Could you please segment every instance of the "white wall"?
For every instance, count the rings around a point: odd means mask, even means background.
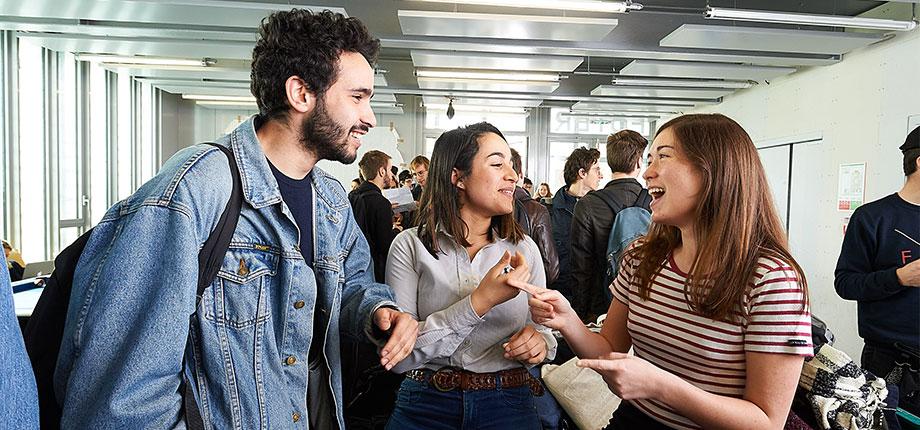
[[[833,275],[843,236],[843,221],[850,213],[838,211],[836,203],[839,164],[865,162],[867,166],[865,201],[872,201],[897,191],[904,182],[899,147],[907,135],[909,117],[920,114],[920,29],[908,33],[849,54],[838,64],[804,70],[757,87],[726,97],[722,103],[696,112],[720,112],[733,118],[745,128],[756,142],[820,133],[824,141],[814,145],[797,145],[794,150],[792,197],[790,207],[790,242],[793,253],[806,272],[810,287],[813,312],[827,322],[838,338],[836,346],[858,361],[863,342],[857,335],[855,302],[840,300],[833,287]],[[771,184],[783,183],[785,179],[771,177]]]
[[[218,109],[195,106],[195,143],[207,142],[212,141],[232,131],[239,124],[258,112],[256,108],[250,109]]]

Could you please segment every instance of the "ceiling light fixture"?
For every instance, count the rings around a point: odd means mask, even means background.
[[[642,10],[643,5],[629,1],[619,2],[614,2],[595,0],[464,0],[463,3],[469,5],[474,5],[504,7],[517,7],[526,8],[592,12],[611,13],[627,13],[630,11]],[[457,3],[457,0],[416,0],[421,1],[440,3]]]
[[[452,119],[453,118],[455,114],[455,110],[452,103],[453,103],[453,98],[449,98],[449,102],[446,109],[446,115],[448,119]]]
[[[194,94],[183,94],[182,98],[187,100],[204,101],[212,101],[235,102],[246,102],[255,103],[256,101],[254,97],[250,96],[232,96],[216,95]]]
[[[425,104],[425,107],[430,110],[437,111],[444,111],[450,109],[454,111],[469,112],[507,113],[516,114],[522,114],[526,112],[525,108],[521,107],[501,106],[474,105],[460,104],[453,107],[452,100],[447,105],[443,104]]]
[[[201,100],[195,101],[196,105],[207,106],[233,106],[250,107],[254,108],[257,107],[256,102],[230,101]]]
[[[464,70],[424,69],[417,69],[415,74],[419,77],[428,78],[461,79],[480,79],[493,80],[526,81],[557,82],[559,79],[559,74],[555,73],[526,72],[500,71]]]
[[[562,117],[583,118],[626,118],[649,119],[659,119],[663,115],[658,115],[650,113],[626,112],[591,113],[571,112],[564,112],[560,114]]]
[[[756,81],[738,81],[716,80],[682,79],[635,78],[618,76],[612,79],[612,84],[626,86],[648,86],[690,88],[713,88],[736,89],[746,89],[758,84]]]
[[[708,7],[704,13],[705,18],[710,19],[788,24],[839,27],[854,28],[876,30],[899,31],[910,31],[917,27],[917,21],[900,21],[884,19],[830,15],[822,15],[782,12]]]
[[[106,64],[139,65],[164,66],[212,66],[218,62],[212,58],[204,58],[196,60],[190,59],[184,59],[157,57],[128,56],[90,54],[78,54],[74,57],[79,61],[99,62]]]

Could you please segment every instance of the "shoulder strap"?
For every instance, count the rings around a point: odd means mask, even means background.
[[[228,248],[237,225],[241,210],[243,198],[242,187],[239,171],[234,155],[229,148],[215,143],[206,143],[219,149],[227,156],[232,176],[233,184],[232,192],[224,210],[215,227],[204,244],[198,255],[199,269],[198,283],[196,297],[200,298],[205,288],[212,283],[218,272]]]
[[[199,269],[196,296],[196,309],[204,291],[215,279],[228,249],[240,215],[243,199],[242,186],[238,166],[231,150],[224,146],[209,142],[208,144],[217,148],[227,156],[233,183],[231,195],[220,218],[204,244],[198,255]],[[185,376],[185,360],[183,360],[183,400],[186,425],[189,430],[204,430],[203,418],[193,393],[191,385]],[[191,345],[191,325],[187,344]],[[194,313],[190,320],[194,319]]]

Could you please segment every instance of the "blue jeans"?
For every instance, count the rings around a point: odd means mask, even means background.
[[[542,429],[534,403],[534,398],[529,387],[503,388],[499,387],[493,390],[462,391],[456,390],[441,392],[428,384],[406,378],[398,391],[396,406],[387,425],[386,430],[405,430],[420,429],[431,430],[442,429],[446,430],[501,429]]]

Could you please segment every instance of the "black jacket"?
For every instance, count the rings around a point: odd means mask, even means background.
[[[571,242],[570,238],[572,218],[578,197],[572,196],[567,191],[567,185],[560,188],[553,197],[553,205],[551,214],[553,223],[552,233],[559,258],[559,277],[552,287],[571,300],[571,291],[573,287],[574,279],[572,275],[571,252]]]
[[[559,272],[559,260],[553,240],[551,221],[548,210],[542,204],[535,200],[522,188],[516,186],[514,194],[515,206],[514,212],[515,218],[526,234],[534,240],[541,254],[546,275],[546,284],[550,285],[557,279]]]
[[[571,228],[572,260],[574,281],[572,307],[585,322],[594,321],[596,317],[607,312],[609,305],[605,291],[609,286],[604,284],[607,264],[606,253],[609,234],[616,214],[624,208],[638,205],[649,210],[648,202],[636,202],[643,188],[635,178],[611,180],[603,189],[590,192],[580,199],[575,207]],[[601,195],[620,204],[614,212]]]
[[[369,181],[365,181],[357,188],[349,193],[348,197],[351,204],[356,222],[367,239],[374,264],[375,280],[381,283],[385,282],[385,269],[390,245],[398,232],[393,229],[393,219],[394,215],[390,201],[383,196],[381,190],[376,185]]]

